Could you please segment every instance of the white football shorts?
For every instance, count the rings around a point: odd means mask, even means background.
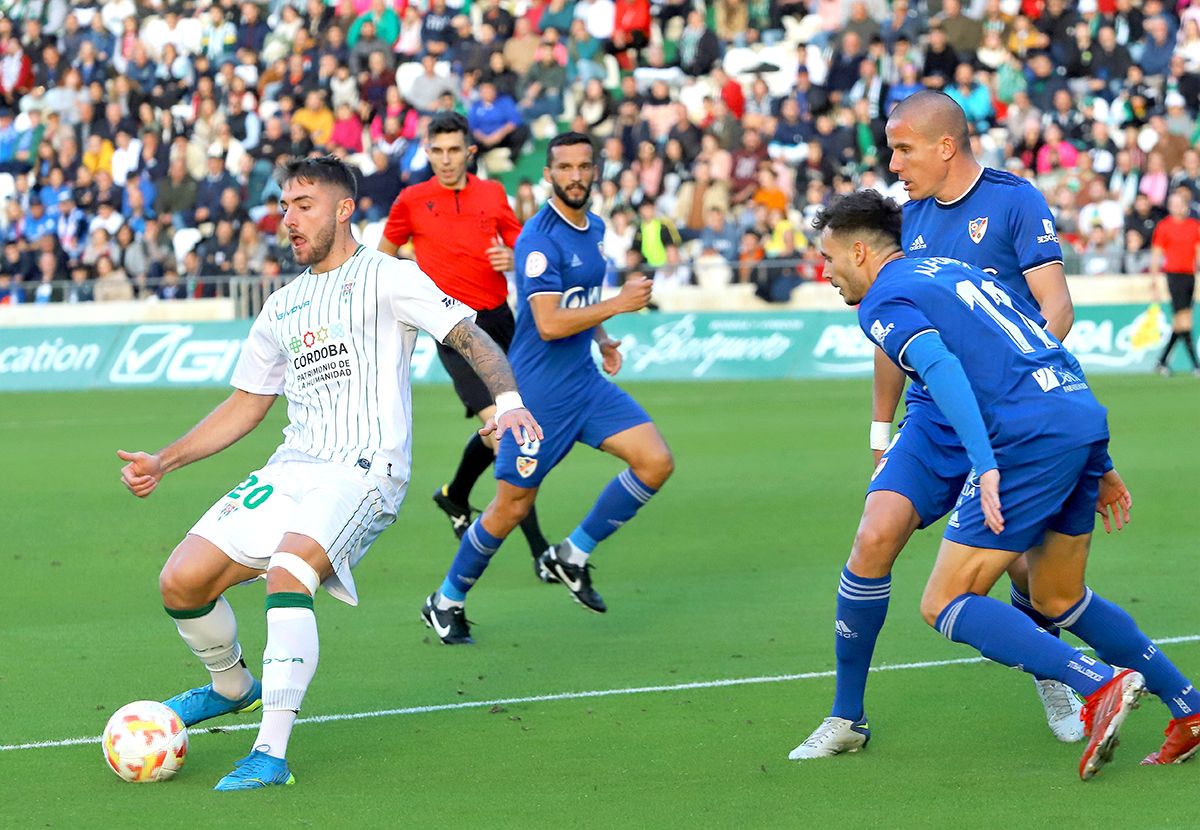
[[[320,461],[273,461],[253,473],[215,503],[189,531],[209,541],[238,563],[264,571],[285,533],[300,533],[317,541],[325,549],[334,572],[322,585],[332,596],[351,605],[357,605],[357,592],[351,572],[381,532],[394,522],[408,483],[354,466]]]

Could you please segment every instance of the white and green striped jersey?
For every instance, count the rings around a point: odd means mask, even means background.
[[[443,293],[416,264],[361,247],[340,267],[324,273],[305,272],[269,297],[254,323],[231,379],[232,386],[256,394],[282,394],[287,398],[289,422],[274,459],[315,459],[361,466],[408,481],[411,453],[411,409],[410,362],[419,328],[440,342],[460,320],[473,318],[473,310]]]

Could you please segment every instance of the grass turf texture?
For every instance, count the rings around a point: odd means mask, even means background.
[[[1115,762],[1093,783],[1077,781],[1078,746],[1052,740],[1029,678],[988,663],[877,673],[867,690],[874,742],[857,755],[795,765],[785,756],[828,713],[832,678],[460,710],[297,726],[289,755],[298,786],[248,794],[215,794],[209,789],[248,749],[254,733],[193,734],[187,763],[175,781],[149,787],[124,784],[105,768],[98,745],[0,752],[0,825],[8,827],[115,827],[149,819],[160,828],[269,826],[285,815],[293,827],[393,827],[429,818],[463,827],[852,827],[984,827],[1027,820],[1074,826],[1082,803],[1091,815],[1125,815],[1145,827],[1195,826],[1176,796],[1193,785],[1200,766],[1139,769],[1137,762],[1160,743],[1168,711],[1154,700],[1130,717]],[[514,533],[469,601],[478,646],[445,648],[418,621],[420,603],[439,583],[456,546],[448,526],[428,497],[450,472],[469,430],[448,387],[415,389],[414,479],[400,517],[357,571],[362,606],[353,610],[322,594],[317,601],[322,663],[302,714],[309,715],[833,669],[833,591],[858,517],[870,460],[865,447],[870,386],[860,381],[630,385],[658,422],[677,455],[678,474],[638,518],[598,550],[594,579],[612,609],[605,617],[586,613],[561,588],[534,582],[523,537]],[[0,578],[6,587],[0,653],[0,744],[98,735],[110,713],[129,700],[166,697],[205,678],[160,607],[155,576],[170,549],[208,505],[266,459],[284,421],[281,405],[256,432],[220,455],[173,475],[145,502],[123,492],[115,448],[154,450],[189,427],[224,395],[211,391],[6,395],[0,403],[0,437],[6,450]],[[1152,637],[1196,634],[1194,541],[1200,528],[1191,493],[1196,386],[1190,379],[1101,378],[1095,384],[1112,411],[1114,456],[1136,499],[1132,528],[1094,544],[1090,585],[1128,608]],[[916,606],[939,536],[927,531],[917,536],[897,565],[890,618],[877,651],[877,664],[972,657],[975,652],[940,638],[920,621]],[[581,446],[547,481],[538,509],[549,538],[568,533],[620,463]],[[264,642],[263,587],[259,584],[231,590],[248,662],[254,667]],[[1200,642],[1167,647],[1186,674],[1200,675]],[[492,486],[484,480],[473,499],[482,507]],[[220,718],[214,725],[255,722],[253,716]]]

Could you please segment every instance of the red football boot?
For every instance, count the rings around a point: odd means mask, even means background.
[[[1087,780],[1095,776],[1104,765],[1110,761],[1119,742],[1118,733],[1128,713],[1139,705],[1139,698],[1145,693],[1144,678],[1140,673],[1127,669],[1121,671],[1110,681],[1086,699],[1081,715],[1089,740],[1081,758],[1079,770],[1081,779]]]
[[[1141,765],[1178,764],[1187,761],[1196,755],[1200,747],[1200,713],[1190,716],[1171,720],[1165,732],[1166,740],[1160,749],[1152,753],[1142,760]]]

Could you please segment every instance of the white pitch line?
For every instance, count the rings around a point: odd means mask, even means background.
[[[670,692],[784,682],[835,677],[835,670],[792,674],[721,679],[674,684],[546,694],[542,695],[395,708],[362,712],[312,716],[298,719],[295,724],[329,723],[392,716],[420,714],[498,706],[652,693]],[[871,666],[870,672],[880,672],[922,669],[990,662],[986,657],[976,657]],[[99,743],[100,736],[0,745],[0,752],[74,746]],[[189,729],[189,735],[225,733],[258,729],[258,722],[208,728]],[[1200,642],[1200,634],[1153,639],[1159,645]]]

